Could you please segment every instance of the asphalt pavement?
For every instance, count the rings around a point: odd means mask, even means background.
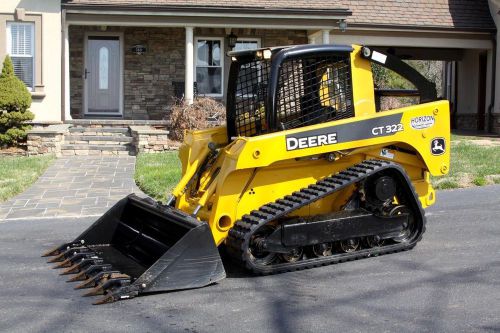
[[[410,251],[308,270],[263,277],[251,276],[232,266],[226,267],[230,275],[219,284],[200,289],[157,294],[100,306],[91,305],[93,299],[85,298],[51,268],[40,255],[46,249],[72,239],[94,221],[96,217],[23,219],[0,221],[0,332],[217,332],[367,332],[500,332],[500,185],[478,188],[438,192],[437,204],[427,211],[428,221],[426,234],[416,248]]]

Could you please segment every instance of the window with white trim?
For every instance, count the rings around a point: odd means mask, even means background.
[[[28,22],[7,22],[7,50],[12,60],[15,75],[24,82],[29,90],[33,90],[35,83],[35,59],[34,52],[35,46],[34,23]]]
[[[196,64],[195,79],[197,83],[197,91],[199,95],[218,96],[222,96],[223,92],[223,38],[196,38]]]

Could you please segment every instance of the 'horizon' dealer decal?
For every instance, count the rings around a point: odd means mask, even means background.
[[[286,150],[290,151],[340,143],[361,140],[376,137],[381,137],[393,135],[398,132],[403,130],[403,125],[401,124],[402,114],[392,115],[364,120],[312,130],[286,135]]]

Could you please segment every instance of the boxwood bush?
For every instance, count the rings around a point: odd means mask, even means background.
[[[3,64],[2,71],[0,75],[0,146],[15,146],[24,141],[27,135],[27,131],[32,127],[25,122],[34,119],[34,114],[28,110],[31,105],[31,95],[22,81],[15,76],[11,59],[7,54]]]

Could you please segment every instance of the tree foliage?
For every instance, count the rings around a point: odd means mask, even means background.
[[[377,88],[384,89],[415,89],[415,87],[407,80],[398,74],[377,64],[372,63],[372,71],[375,84]],[[404,61],[414,68],[427,79],[435,84],[438,96],[442,96],[442,81],[443,61],[409,60]],[[392,109],[414,104],[418,103],[418,98],[406,97],[401,98],[397,97],[384,97],[382,100],[381,110]]]
[[[22,81],[15,76],[12,62],[8,54],[4,61],[0,78],[0,145],[17,145],[26,138],[27,131],[32,127],[25,123],[30,120],[34,119],[34,114],[28,110],[31,105],[31,95]]]

